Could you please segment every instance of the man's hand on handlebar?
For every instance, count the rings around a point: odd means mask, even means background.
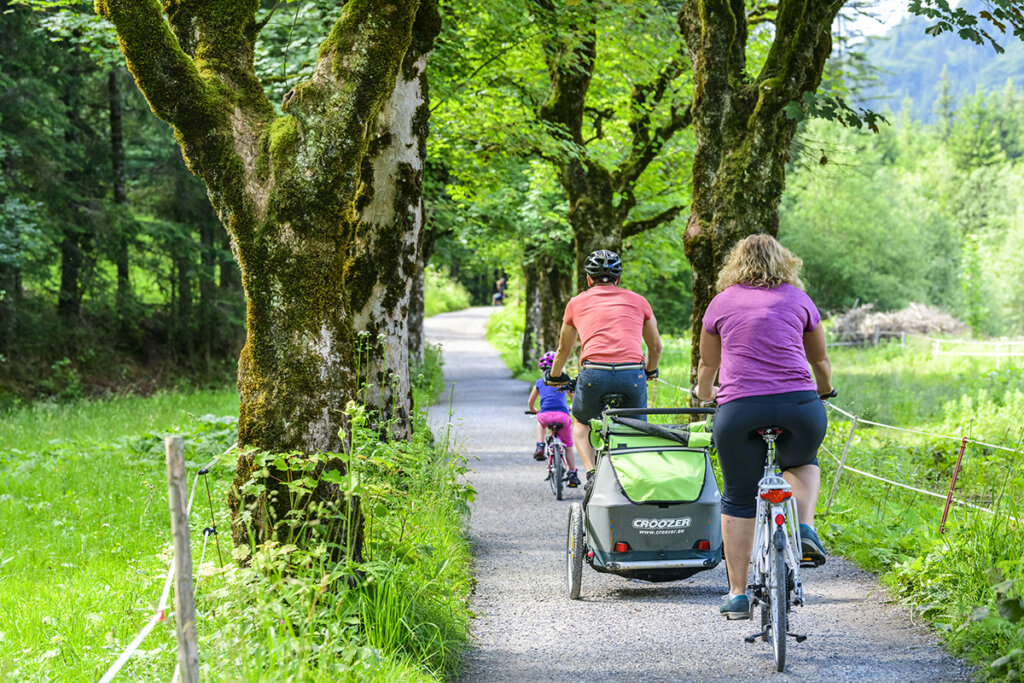
[[[545,369],[543,375],[543,380],[545,385],[552,386],[568,385],[572,381],[569,375],[563,371],[561,375],[552,377],[550,373],[550,369]]]

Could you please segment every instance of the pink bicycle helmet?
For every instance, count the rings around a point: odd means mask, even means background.
[[[553,362],[555,355],[553,351],[549,351],[542,355],[538,362],[539,369],[548,369],[552,367]]]

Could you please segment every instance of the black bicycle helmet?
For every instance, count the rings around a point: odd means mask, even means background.
[[[587,258],[585,262],[584,269],[587,275],[597,282],[614,282],[620,278],[622,271],[622,262],[618,254],[609,250],[601,250],[593,251]]]

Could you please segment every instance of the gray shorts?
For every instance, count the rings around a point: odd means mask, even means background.
[[[572,413],[577,420],[589,425],[589,421],[599,417],[604,407],[602,396],[611,393],[623,394],[626,398],[623,408],[647,408],[646,375],[643,366],[635,363],[623,364],[632,367],[618,368],[592,367],[585,363],[577,378],[576,390],[572,404]]]

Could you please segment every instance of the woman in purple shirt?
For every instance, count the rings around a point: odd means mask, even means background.
[[[814,529],[814,514],[820,487],[820,473],[816,455],[827,428],[825,410],[819,397],[832,394],[831,369],[818,310],[803,290],[798,273],[803,262],[768,235],[756,234],[737,242],[718,277],[717,291],[702,320],[696,394],[701,401],[717,400],[719,407],[714,422],[714,437],[724,480],[722,499],[722,533],[731,590],[724,598],[719,611],[730,619],[750,618],[750,606],[745,591],[755,529],[755,497],[764,466],[765,445],[755,429],[773,424],[785,430],[776,443],[776,456],[784,477],[792,488],[799,516],[803,556],[817,565],[825,563],[825,551]],[[713,385],[717,373],[719,386]]]

